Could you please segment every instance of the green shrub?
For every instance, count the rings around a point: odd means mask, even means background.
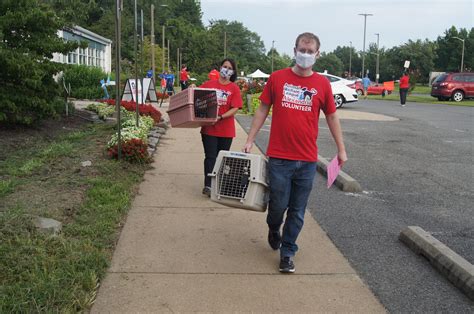
[[[64,77],[66,81],[66,84],[71,86],[71,97],[85,99],[94,99],[103,98],[104,92],[101,86],[100,81],[107,78],[107,76],[100,68],[94,67],[90,67],[83,65],[70,65],[64,72]],[[109,86],[109,94],[112,88]]]

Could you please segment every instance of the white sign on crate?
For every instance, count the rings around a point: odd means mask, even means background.
[[[155,86],[154,82],[152,78],[143,78],[143,91],[140,78],[138,81],[138,97],[137,96],[136,83],[135,79],[127,79],[122,97],[122,100],[127,101],[131,101],[135,102],[137,98],[139,104],[144,104],[144,101],[148,100],[152,102],[157,102],[157,98],[156,93]],[[142,99],[142,94],[144,99]]]

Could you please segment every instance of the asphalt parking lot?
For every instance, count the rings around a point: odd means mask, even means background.
[[[353,104],[347,104],[340,112],[340,116],[351,116],[350,112],[354,111],[359,119],[341,119],[349,160],[343,170],[357,180],[363,188],[363,193],[345,193],[334,187],[328,190],[322,176],[318,174],[308,206],[309,211],[384,305],[391,312],[448,312],[465,313],[474,311],[474,304],[440,274],[422,257],[416,255],[398,240],[399,232],[407,226],[416,225],[423,228],[470,262],[474,264],[474,108],[453,106],[409,103],[403,108],[395,101],[360,101]],[[321,119],[318,145],[322,156],[329,159],[335,155],[336,151],[324,119]],[[258,146],[265,152],[268,143],[269,125],[265,125],[256,140]],[[391,118],[386,120],[366,120],[359,117],[364,113],[376,113]],[[247,131],[252,117],[238,116],[238,120]]]

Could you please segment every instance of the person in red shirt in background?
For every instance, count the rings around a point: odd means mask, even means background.
[[[399,86],[399,90],[401,106],[405,106],[407,95],[409,87],[409,77],[406,71],[404,71],[401,78],[400,77]]]
[[[213,70],[210,71],[208,75],[209,80],[218,80],[220,75],[218,70],[214,67]]]
[[[240,93],[240,88],[234,83],[237,77],[237,70],[235,60],[227,58],[222,61],[218,80],[208,80],[199,87],[204,88],[211,88],[217,90],[218,111],[218,121],[213,125],[201,127],[201,136],[205,154],[204,165],[204,176],[205,174],[204,187],[202,193],[210,197],[211,178],[206,175],[213,171],[217,156],[220,150],[229,150],[231,146],[233,138],[236,136],[234,115],[242,105],[242,99]]]
[[[268,230],[268,241],[271,248],[275,250],[280,249],[280,257],[279,270],[283,273],[292,273],[296,270],[293,259],[298,249],[296,242],[298,236],[303,226],[306,205],[313,186],[313,181],[316,171],[318,126],[320,111],[324,112],[328,126],[337,147],[340,167],[348,160],[343,140],[341,127],[337,114],[331,87],[329,81],[317,73],[312,71],[312,67],[319,55],[320,42],[318,37],[311,33],[303,33],[297,37],[294,49],[296,64],[292,67],[273,72],[269,78],[260,97],[261,103],[255,114],[243,151],[249,153],[258,132],[264,123],[271,107],[273,111],[269,142],[267,151],[270,198],[267,217]],[[286,221],[282,223],[286,211]],[[280,232],[283,223],[282,235]]]
[[[188,71],[187,73],[187,68],[185,64],[183,64],[180,73],[180,80],[181,90],[183,90],[187,89],[188,85],[188,81],[190,78]]]

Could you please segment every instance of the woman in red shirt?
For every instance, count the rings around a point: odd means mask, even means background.
[[[405,71],[400,79],[399,84],[399,89],[401,106],[405,106],[406,100],[407,95],[409,87],[409,77],[406,71]]]
[[[234,83],[237,77],[237,68],[234,60],[227,58],[221,62],[221,65],[218,80],[208,80],[199,87],[217,89],[218,113],[218,121],[213,125],[201,127],[201,135],[205,153],[204,166],[204,172],[205,176],[203,194],[210,196],[211,178],[206,175],[212,172],[216,161],[217,156],[220,150],[229,150],[231,146],[232,141],[236,134],[235,129],[235,121],[234,116],[238,110],[242,105],[242,100],[239,87]]]

